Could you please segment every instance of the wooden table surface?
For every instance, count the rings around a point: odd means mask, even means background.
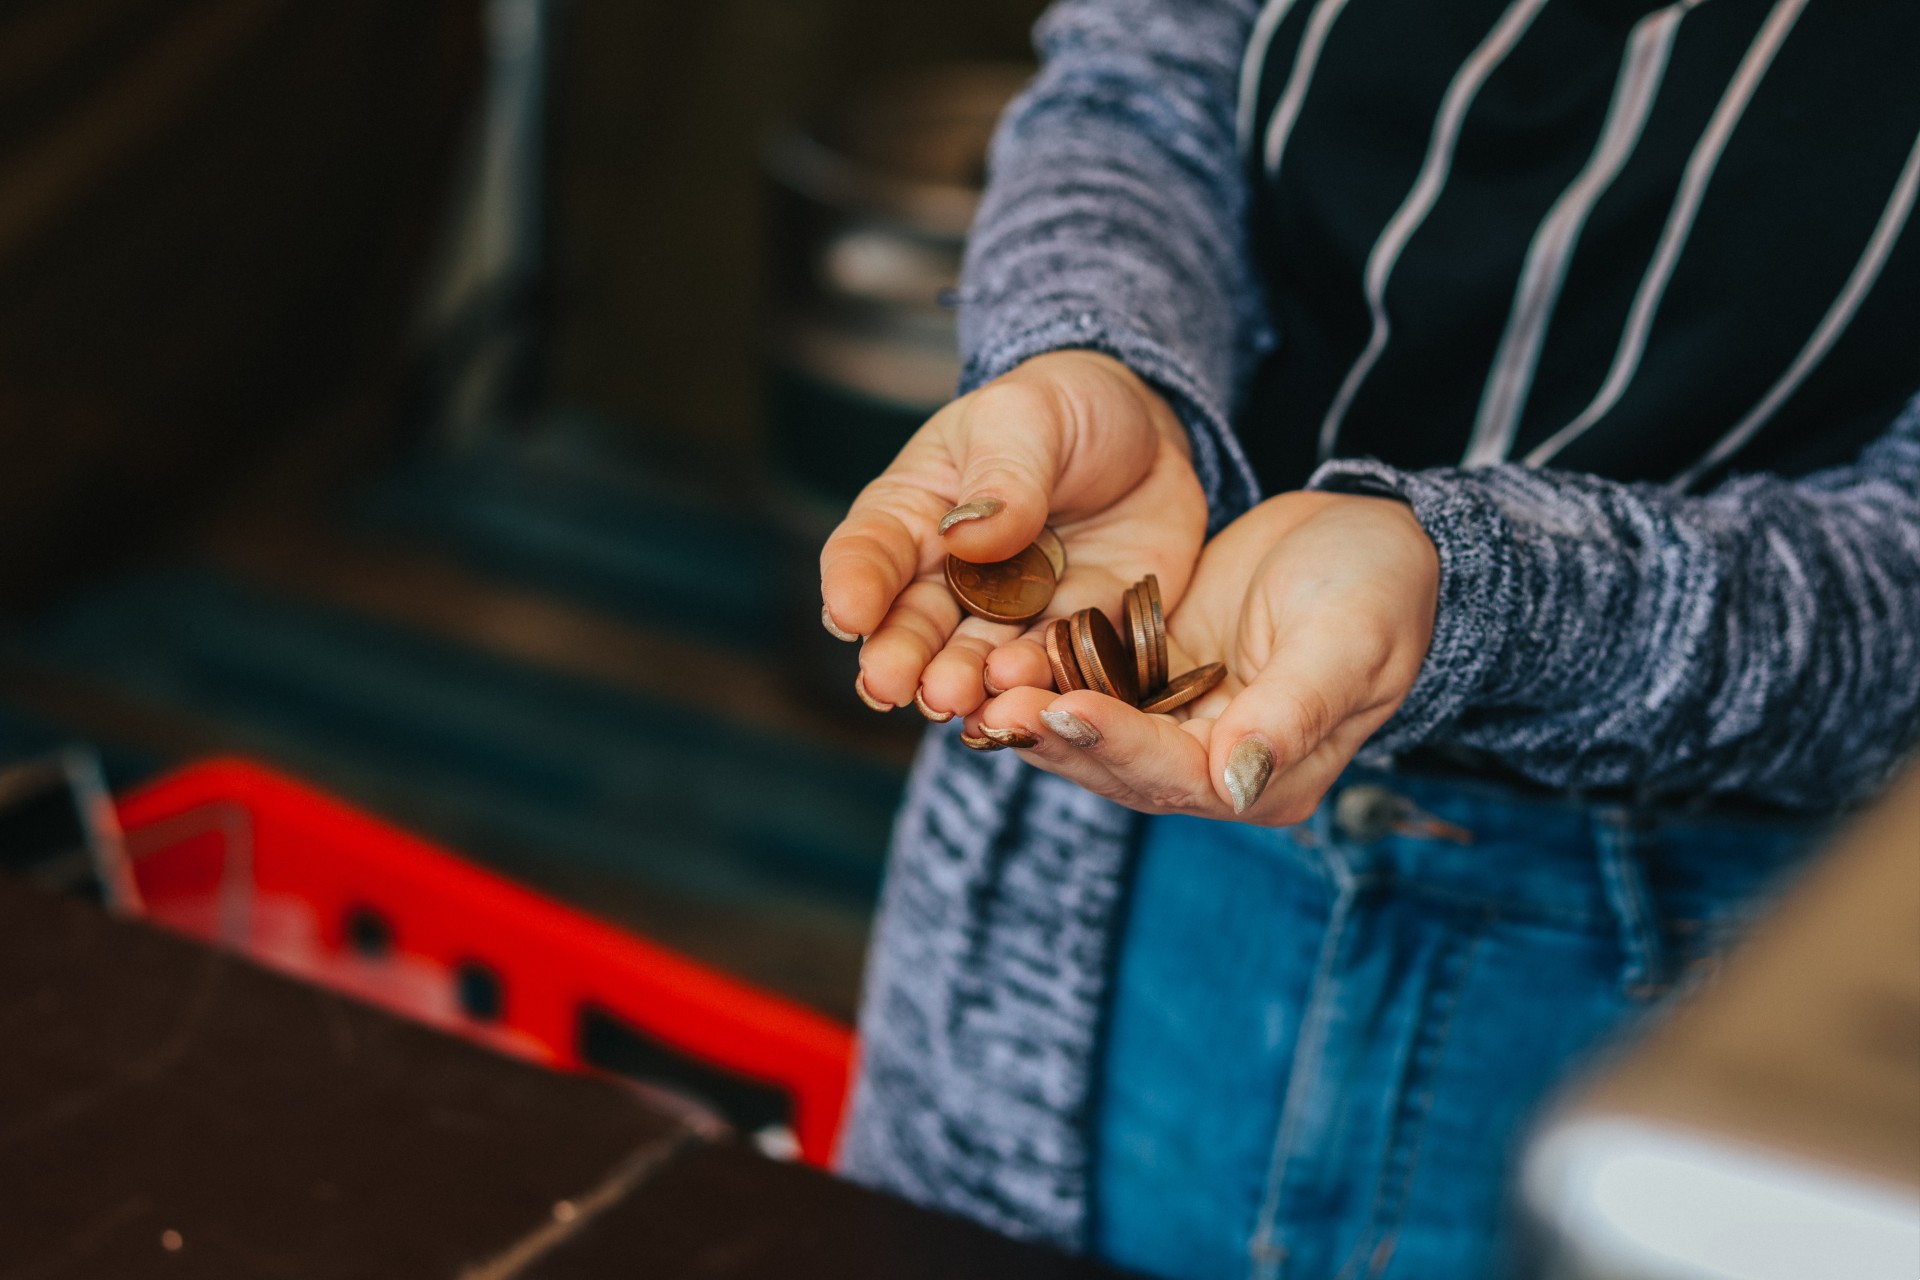
[[[893,1278],[987,1276],[997,1280],[1051,1280],[1103,1274],[1098,1269],[866,1191],[698,1131],[619,1082],[547,1072],[262,970],[247,961],[0,880],[0,1280],[280,1277],[499,1280],[509,1277]]]

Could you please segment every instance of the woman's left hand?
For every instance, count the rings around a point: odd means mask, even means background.
[[[1168,621],[1171,672],[1223,660],[1229,675],[1216,690],[1174,716],[1147,714],[1095,692],[1018,688],[998,696],[968,717],[967,730],[1019,728],[1038,741],[1021,754],[1032,763],[1133,809],[1156,814],[1183,813],[1270,825],[1292,824],[1309,816],[1352,756],[1403,702],[1421,668],[1433,633],[1439,577],[1438,553],[1408,507],[1390,499],[1296,491],[1268,500],[1228,526],[1205,549],[1187,593]]]

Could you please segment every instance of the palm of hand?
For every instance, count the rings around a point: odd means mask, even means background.
[[[1088,511],[1088,504],[1074,502],[1071,489],[1063,485],[1053,526],[1066,548],[1069,568],[1046,612],[989,655],[986,670],[993,687],[1004,689],[1024,685],[1051,687],[1052,675],[1043,648],[1044,628],[1053,620],[1090,607],[1112,614],[1128,587],[1149,573],[1156,574],[1169,607],[1183,595],[1200,554],[1206,519],[1205,503],[1184,452],[1160,443],[1137,482],[1104,507]]]
[[[1126,586],[1148,572],[1159,574],[1166,597],[1177,600],[1198,556],[1206,518],[1204,498],[1187,456],[1184,432],[1162,400],[1117,362],[1088,352],[1063,352],[1031,360],[1004,378],[945,409],[914,437],[893,465],[864,491],[822,554],[823,597],[836,625],[868,636],[861,660],[863,691],[879,701],[903,706],[916,696],[937,712],[971,713],[986,697],[984,676],[998,688],[1049,683],[1045,654],[1035,638],[1043,622],[1084,607],[1111,608]],[[1065,546],[1070,566],[1045,616],[1029,625],[998,624],[963,615],[944,584],[946,555],[982,562],[1006,558],[1028,543],[1050,522]],[[938,533],[939,522],[958,502],[999,498],[1005,509]]]
[[[1256,681],[1286,689],[1268,696],[1263,727],[1302,782],[1329,784],[1369,735],[1389,716],[1412,685],[1432,634],[1433,565],[1417,526],[1398,504],[1301,491],[1270,500],[1229,526],[1205,551],[1185,600],[1169,621],[1170,637],[1183,651],[1216,656],[1228,666],[1228,680],[1194,708],[1185,728],[1214,756],[1214,727],[1235,698]],[[1401,542],[1383,535],[1383,529],[1404,526],[1415,535]],[[1247,728],[1235,718],[1227,731],[1238,736]]]
[[[1183,646],[1225,662],[1236,684],[1251,682],[1281,651],[1332,628],[1357,671],[1373,669],[1383,632],[1397,627],[1406,602],[1426,584],[1425,556],[1404,554],[1380,536],[1382,518],[1417,533],[1417,527],[1397,504],[1302,490],[1267,500],[1228,526],[1205,548],[1185,600],[1168,620],[1170,635]]]

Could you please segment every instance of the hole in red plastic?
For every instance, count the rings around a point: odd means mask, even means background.
[[[346,920],[346,937],[350,947],[361,956],[368,959],[383,959],[391,953],[394,941],[392,928],[383,916],[367,906],[357,906],[349,910]]]
[[[459,966],[455,976],[456,995],[460,1008],[471,1019],[482,1022],[494,1022],[502,1016],[504,1009],[504,989],[501,979],[495,971],[479,961],[468,961]]]

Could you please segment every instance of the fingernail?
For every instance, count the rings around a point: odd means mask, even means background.
[[[1231,796],[1236,814],[1242,814],[1257,801],[1268,783],[1274,766],[1273,754],[1267,743],[1258,737],[1250,735],[1243,738],[1233,747],[1224,770],[1224,781]]]
[[[992,517],[1004,509],[1004,503],[996,498],[985,498],[964,503],[953,508],[942,518],[937,527],[938,533],[942,535],[960,523]]]
[[[863,674],[857,674],[854,686],[855,691],[860,700],[869,708],[877,712],[884,713],[890,712],[896,709],[892,704],[881,702],[869,694],[864,685]]]
[[[1070,744],[1080,748],[1092,748],[1101,742],[1102,736],[1096,728],[1069,710],[1048,710],[1040,711],[1040,718],[1055,733]]]
[[[1018,749],[1030,749],[1039,745],[1039,739],[1034,735],[1020,728],[1003,728],[983,727],[983,732],[997,744]]]
[[[1004,693],[1005,691],[996,686],[991,680],[990,676],[983,671],[982,680],[983,689],[990,696],[997,697]]]
[[[963,745],[975,751],[988,752],[1003,749],[1003,745],[989,737],[974,737],[963,732],[960,736],[960,740]]]
[[[853,642],[863,639],[860,635],[842,630],[835,622],[828,607],[823,603],[821,613],[822,626],[835,638],[843,642]]]
[[[925,702],[921,690],[916,690],[913,701],[914,705],[926,719],[934,723],[946,723],[953,718],[954,712],[938,712],[934,710]]]

